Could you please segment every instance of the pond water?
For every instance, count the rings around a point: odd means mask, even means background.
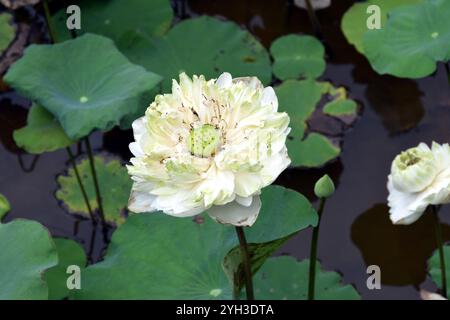
[[[340,31],[340,20],[343,14],[354,1],[341,0],[333,2],[332,7],[317,12],[323,39],[327,47],[327,70],[321,78],[348,88],[350,95],[363,106],[362,116],[345,136],[342,157],[321,169],[310,170],[290,169],[284,172],[276,183],[298,190],[315,202],[312,188],[316,179],[327,172],[336,183],[337,191],[327,203],[320,230],[318,257],[326,270],[336,270],[342,274],[344,282],[354,284],[364,299],[419,299],[418,287],[423,287],[435,292],[435,287],[426,276],[426,262],[436,248],[432,217],[426,214],[415,224],[408,226],[392,226],[388,215],[386,181],[392,159],[402,150],[416,145],[422,141],[429,143],[433,140],[441,143],[450,141],[450,92],[445,67],[441,64],[434,75],[417,81],[377,75],[370,67],[368,63],[346,40]],[[65,213],[53,195],[57,191],[56,175],[67,169],[67,156],[65,150],[45,154],[36,159],[17,148],[12,138],[12,132],[25,124],[28,103],[13,93],[3,92],[0,96],[0,192],[10,200],[12,210],[6,219],[27,218],[36,220],[48,227],[54,236],[70,237],[83,244],[92,261],[100,260],[105,245],[101,232],[94,230],[90,222]],[[250,30],[264,45],[269,46],[272,40],[284,34],[297,33],[314,34],[306,11],[286,5],[287,0],[190,0],[182,8],[181,1],[173,1],[180,18],[205,14],[222,17],[234,21]],[[130,132],[114,130],[103,135],[99,133],[94,134],[92,142],[96,151],[118,154],[126,161],[130,156],[127,147],[132,137]],[[280,250],[279,254],[290,254],[299,258],[308,257],[311,233],[306,231],[293,238]],[[373,264],[381,266],[382,290],[368,290],[366,286],[366,267]],[[440,211],[445,240],[450,240],[450,207]],[[34,161],[36,166],[29,172],[23,170],[32,167]]]

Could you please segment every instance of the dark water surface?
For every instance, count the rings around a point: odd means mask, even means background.
[[[343,274],[344,282],[354,284],[364,299],[419,299],[418,287],[436,290],[426,274],[426,261],[436,248],[432,217],[426,214],[415,224],[408,226],[393,226],[388,217],[386,181],[392,159],[402,150],[416,145],[420,142],[450,142],[450,92],[444,65],[440,65],[435,75],[416,81],[377,75],[362,56],[345,40],[340,29],[340,19],[353,0],[335,0],[332,7],[317,12],[328,53],[326,73],[320,78],[348,88],[351,97],[357,100],[364,108],[362,115],[353,128],[346,133],[341,158],[321,169],[310,170],[292,169],[286,171],[276,182],[297,190],[314,200],[312,189],[316,179],[325,173],[331,174],[337,185],[337,192],[327,203],[321,226],[318,250],[318,256],[325,270],[336,270]],[[12,131],[24,125],[29,104],[12,93],[0,93],[0,190],[11,202],[12,210],[6,220],[22,217],[37,220],[49,228],[54,236],[71,237],[83,244],[87,252],[92,251],[92,261],[100,259],[104,245],[100,231],[94,234],[90,220],[81,220],[64,212],[54,196],[57,189],[56,175],[67,169],[67,158],[65,150],[42,155],[36,161],[34,170],[26,173],[21,167],[29,168],[35,157],[24,153],[16,147],[12,139]],[[289,7],[286,0],[190,0],[184,10],[178,6],[176,11],[189,17],[204,13],[232,20],[247,28],[268,47],[275,38],[290,33],[314,34],[306,11]],[[126,160],[129,156],[127,145],[131,140],[131,133],[114,130],[106,134],[93,134],[93,145],[96,150],[119,154]],[[285,245],[279,253],[288,253],[302,259],[309,255],[310,232],[306,230]],[[372,264],[381,266],[382,290],[368,290],[366,286],[366,267]],[[445,240],[450,240],[450,205],[440,211]]]

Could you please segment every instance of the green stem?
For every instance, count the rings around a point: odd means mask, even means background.
[[[432,205],[431,208],[432,211],[434,216],[435,226],[435,231],[437,244],[439,253],[440,261],[441,274],[442,284],[441,283],[442,294],[446,299],[447,297],[447,291],[446,272],[445,257],[443,249],[443,242],[442,231],[438,213],[438,208],[437,210],[436,206]]]
[[[239,241],[240,245],[241,257],[244,264],[244,268],[246,285],[246,290],[247,300],[254,300],[254,295],[252,278],[252,274],[250,257],[243,227],[239,226],[236,226],[236,231]]]
[[[87,194],[81,180],[77,166],[75,161],[74,156],[69,146],[66,149],[69,156],[69,159],[74,170],[75,175],[82,194],[84,200],[90,216],[91,220],[96,224],[96,220],[93,214],[93,212],[88,199]]]
[[[90,164],[91,172],[93,178],[98,206],[100,216],[103,226],[106,226],[102,202],[102,199],[98,182],[93,155],[92,150],[89,139],[89,135],[85,138],[85,142]]]
[[[326,202],[326,198],[320,198],[320,204],[318,212],[318,222],[317,226],[313,230],[313,232],[310,253],[309,278],[308,289],[308,300],[314,300],[315,292],[315,274],[316,270],[317,250],[319,230],[320,226],[321,218]]]
[[[58,42],[53,28],[50,11],[49,7],[48,2],[49,1],[45,0],[43,2],[43,4],[45,15],[46,22],[48,30],[50,37],[54,43]]]
[[[320,23],[317,17],[314,9],[311,3],[311,0],[306,0],[307,9],[310,20],[313,27],[313,29],[318,38],[323,38],[322,34],[321,27]]]

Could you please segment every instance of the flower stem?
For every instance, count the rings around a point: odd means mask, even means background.
[[[95,189],[98,206],[100,216],[102,223],[104,227],[106,226],[106,222],[105,221],[101,195],[97,177],[94,160],[92,150],[89,139],[89,135],[85,138],[85,142],[90,164],[91,172],[93,178]]]
[[[76,165],[74,157],[70,147],[66,148],[69,158],[69,159],[74,170],[75,175],[81,191],[84,200],[89,213],[91,219],[94,224],[96,223],[96,220],[94,216],[88,199],[87,194],[81,180],[78,169]]]
[[[314,32],[319,39],[322,39],[323,37],[320,23],[317,17],[314,9],[311,3],[311,0],[306,0],[307,10],[309,18],[313,28]]]
[[[435,226],[435,231],[440,260],[441,276],[442,283],[441,287],[442,291],[442,295],[446,298],[447,298],[447,292],[446,273],[445,258],[443,248],[443,244],[442,231],[438,213],[438,208],[437,210],[436,206],[432,205],[431,208],[432,211],[434,216]]]
[[[326,202],[326,198],[320,198],[320,204],[318,212],[318,222],[317,226],[313,230],[313,232],[310,253],[309,278],[308,291],[308,300],[314,300],[315,290],[315,274],[316,270],[317,250],[319,230],[320,226],[321,218]]]
[[[241,257],[244,264],[244,268],[246,284],[246,290],[247,300],[254,300],[254,295],[252,279],[252,274],[250,257],[243,227],[240,226],[236,226],[236,231],[239,241],[240,245]]]
[[[44,10],[47,27],[50,37],[53,43],[57,43],[57,39],[53,28],[50,11],[49,7],[48,2],[47,0],[44,0],[43,3]]]

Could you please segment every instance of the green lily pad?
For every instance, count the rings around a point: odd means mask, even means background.
[[[431,257],[428,262],[428,270],[432,280],[438,287],[442,289],[442,276],[441,272],[440,263],[439,251],[437,249]],[[447,297],[450,297],[450,245],[444,245],[443,249],[444,249],[445,268],[446,272],[447,293]]]
[[[287,256],[281,256],[268,259],[254,278],[254,283],[255,295],[258,299],[281,300],[307,300],[309,277],[309,260],[304,260],[298,263],[295,258]],[[335,272],[331,272],[323,271],[318,261],[316,265],[315,300],[357,300],[361,299],[357,291],[350,285],[346,285],[342,284],[341,276]]]
[[[222,267],[222,262],[227,252],[238,244],[234,228],[222,225],[205,216],[201,223],[196,223],[188,218],[174,218],[161,213],[134,214],[114,233],[107,253],[103,261],[86,268],[83,274],[83,290],[72,293],[73,297],[79,299],[231,299],[232,291]],[[270,186],[262,191],[262,208],[257,221],[252,227],[245,230],[248,243],[264,243],[279,239],[305,228],[317,224],[317,215],[307,199],[294,191],[276,186]]]
[[[344,133],[357,118],[358,108],[356,102],[347,98],[347,91],[343,88],[337,88],[327,82],[318,82],[311,79],[305,80],[288,80],[275,88],[279,101],[279,109],[288,113],[291,119],[292,130],[287,141],[288,152],[294,166],[313,167],[318,167],[323,165],[339,156],[341,151],[340,147]]]
[[[381,74],[387,74],[407,78],[419,78],[427,76],[435,71],[437,62],[446,62],[450,60],[450,2],[446,0],[431,0],[424,3],[392,10],[385,28],[365,33],[363,40],[364,52],[375,71]]]
[[[128,175],[126,168],[117,160],[107,160],[99,156],[94,156],[94,162],[99,184],[105,218],[107,222],[119,225],[123,223],[125,219],[123,212],[127,205],[132,183]],[[65,204],[70,212],[83,215],[89,218],[89,212],[85,203],[73,169],[74,168],[70,168],[67,175],[60,175],[57,180],[60,187],[56,194],[56,198]],[[89,159],[85,159],[76,165],[86,192],[92,210],[96,210],[98,206],[96,198],[95,187],[92,177]]]
[[[160,76],[146,71],[143,67],[131,64],[117,49],[111,40],[98,35],[87,34],[76,39],[53,45],[33,45],[27,48],[23,57],[10,68],[4,79],[9,84],[21,94],[45,108],[55,116],[70,139],[78,139],[87,135],[95,129],[106,130],[110,129],[128,115],[140,112],[147,107],[145,95],[160,81]]]
[[[25,220],[15,220],[6,224],[0,224],[0,242],[2,245],[0,252],[0,300],[26,300],[31,299],[42,300],[48,298],[48,288],[46,283],[42,279],[42,275],[45,270],[56,265],[58,260],[54,245],[49,233],[43,226],[36,222]]]
[[[164,34],[170,27],[173,17],[173,12],[169,0],[129,0],[125,1],[121,0],[84,0],[77,3],[81,11],[81,30],[76,30],[78,35],[88,32],[102,35],[117,41],[126,38],[131,32],[138,32],[148,36],[159,36]],[[70,32],[67,28],[66,23],[67,20],[66,7],[56,13],[54,16],[56,28],[56,34],[58,41],[70,39]]]
[[[4,195],[0,194],[0,222],[2,219],[10,210],[11,209],[10,204],[6,197]]]
[[[283,80],[303,78],[316,78],[323,74],[326,66],[324,55],[325,55],[325,51],[324,47],[320,41],[314,37],[310,36],[301,36],[292,34],[278,38],[271,44],[270,51],[274,59],[273,72],[278,79]]]
[[[370,0],[368,1],[355,3],[345,13],[341,22],[341,28],[349,43],[355,46],[355,47],[360,53],[364,53],[363,42],[363,37],[366,32],[370,32],[373,31],[367,28],[367,21],[371,14],[366,12],[369,6],[376,5],[380,8],[381,28],[385,28],[388,15],[392,9],[414,4],[422,2],[424,0]]]
[[[216,78],[223,72],[230,72],[234,77],[245,76],[257,76],[265,85],[271,82],[271,69],[269,56],[266,50],[251,34],[232,22],[225,22],[206,16],[197,18],[185,20],[175,25],[164,37],[156,38],[150,38],[135,34],[118,45],[122,52],[126,54],[132,62],[139,64],[163,76],[163,90],[168,91],[171,87],[172,79],[178,79],[179,74],[184,71],[189,75],[202,74],[207,78]]]
[[[342,99],[344,100],[337,100],[329,102],[324,106],[323,112],[327,114],[332,116],[353,115],[357,112],[357,105],[355,101],[347,99]]]
[[[72,265],[78,266],[81,270],[85,268],[87,260],[84,250],[79,244],[72,240],[58,238],[54,238],[54,242],[56,246],[56,250],[58,255],[58,264],[45,272],[44,278],[48,285],[49,289],[49,300],[59,300],[67,297],[70,291],[67,286],[67,279],[71,276],[67,272],[67,268]]]
[[[11,24],[13,17],[11,14],[7,13],[1,13],[0,16],[0,56],[2,55],[3,51],[7,49],[13,40],[15,36],[15,31],[16,31],[13,25]]]
[[[27,119],[27,125],[24,127],[13,132],[13,137],[16,145],[24,149],[29,153],[36,154],[53,151],[70,146],[74,141],[69,138],[53,115],[40,106],[34,104],[29,111]]]

